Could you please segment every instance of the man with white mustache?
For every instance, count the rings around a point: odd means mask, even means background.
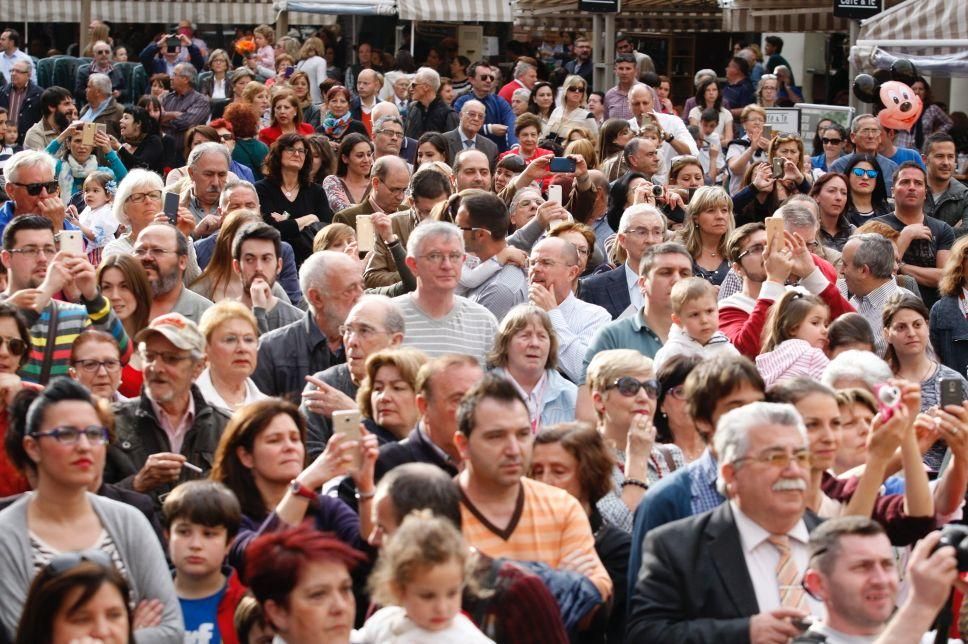
[[[808,563],[808,534],[821,520],[805,510],[810,458],[806,430],[799,414],[792,405],[756,402],[725,414],[720,419],[713,439],[719,460],[718,486],[729,501],[710,512],[674,522],[648,532],[643,547],[643,560],[629,608],[628,640],[661,642],[714,641],[760,644],[785,644],[802,631],[793,622],[815,608],[799,584]]]

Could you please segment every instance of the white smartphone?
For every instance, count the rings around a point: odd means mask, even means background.
[[[548,201],[552,201],[561,205],[563,204],[562,193],[562,186],[559,184],[551,184],[548,188]]]
[[[764,219],[767,236],[767,246],[772,248],[773,239],[778,236],[783,237],[784,225],[783,218],[778,216],[771,216]]]
[[[357,444],[354,459],[354,469],[360,469],[362,466],[362,435],[360,424],[362,419],[361,414],[358,410],[338,410],[333,412],[332,417],[332,425],[334,434],[341,434],[347,437],[348,441],[356,441]]]
[[[371,215],[357,215],[356,220],[356,229],[358,250],[363,253],[368,252],[374,249],[375,239],[375,230]]]
[[[66,252],[78,255],[85,255],[84,248],[83,235],[80,231],[70,230],[64,230],[59,235],[60,251]]]

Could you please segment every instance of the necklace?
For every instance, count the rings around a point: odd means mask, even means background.
[[[288,189],[283,185],[281,185],[281,191],[285,194],[291,201],[295,195],[298,194],[300,187],[297,183],[293,188]]]
[[[714,251],[709,250],[705,248],[703,248],[703,253],[710,255],[712,257],[717,257],[718,253]]]

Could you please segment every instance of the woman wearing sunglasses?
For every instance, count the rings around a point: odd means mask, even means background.
[[[570,75],[565,80],[562,86],[563,92],[561,102],[551,113],[547,127],[547,136],[560,142],[564,140],[567,130],[576,125],[588,130],[592,137],[597,139],[599,128],[594,116],[586,107],[587,86],[584,79],[577,75]]]
[[[825,171],[839,158],[844,154],[845,146],[847,142],[847,134],[845,129],[840,124],[832,123],[819,132],[819,139],[822,149],[816,156],[811,157],[811,164],[813,168]],[[813,151],[817,151],[816,147]]]
[[[109,438],[110,410],[105,401],[96,401],[81,384],[65,378],[54,380],[43,392],[24,392],[17,397],[11,412],[11,424],[4,443],[11,460],[35,482],[34,491],[23,495],[0,513],[0,598],[0,621],[8,637],[16,631],[32,578],[61,555],[90,550],[103,551],[131,586],[134,609],[133,626],[140,642],[179,642],[184,635],[179,605],[161,546],[145,516],[135,508],[88,492],[101,479]]]
[[[30,344],[29,330],[23,318],[17,309],[9,303],[0,302],[0,398],[4,402],[0,407],[0,438],[5,438],[9,425],[9,416],[8,409],[16,396],[23,388],[39,390],[39,386],[21,381],[16,372],[28,361]],[[28,491],[30,486],[25,476],[9,459],[5,450],[0,450],[0,497],[10,496]]]
[[[893,209],[887,201],[888,193],[885,179],[879,168],[877,161],[873,157],[855,154],[843,171],[848,180],[848,197],[847,216],[851,223],[858,227],[875,218],[890,213]]]
[[[613,451],[619,465],[613,471],[614,492],[603,498],[598,505],[604,520],[627,532],[631,532],[633,513],[651,485],[685,464],[681,452],[675,445],[658,445],[653,421],[659,389],[652,366],[652,360],[637,351],[626,349],[599,351],[588,365],[587,381],[598,421],[597,429]]]
[[[127,644],[134,640],[131,611],[129,606],[130,592],[127,582],[114,566],[109,557],[98,550],[76,553],[68,553],[55,557],[37,576],[31,585],[17,632],[15,644],[32,644],[41,642],[53,644],[73,644],[79,642],[98,642],[102,644]]]

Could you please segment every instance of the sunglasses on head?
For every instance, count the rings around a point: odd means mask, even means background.
[[[52,558],[45,568],[45,569],[51,576],[56,577],[86,562],[95,564],[108,569],[114,568],[114,565],[110,557],[104,551],[92,549],[78,552],[69,552],[60,554]]]
[[[823,145],[838,145],[842,143],[844,139],[838,138],[827,138],[821,137],[821,141]]]
[[[879,171],[875,169],[863,169],[858,167],[852,168],[852,173],[854,176],[861,177],[867,176],[867,178],[874,179],[879,175]]]
[[[641,381],[630,376],[626,376],[617,379],[609,385],[606,389],[616,389],[624,396],[630,397],[636,395],[640,389],[643,389],[649,398],[655,400],[658,396],[660,392],[660,385],[657,380],[652,379]]]
[[[28,184],[16,182],[9,182],[12,184],[24,188],[30,196],[38,196],[45,188],[48,194],[53,194],[59,191],[59,183],[56,181],[32,183]]]

